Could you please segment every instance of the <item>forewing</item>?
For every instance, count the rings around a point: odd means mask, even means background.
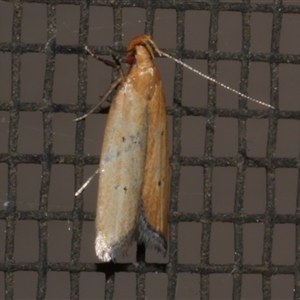
[[[118,254],[123,252],[133,238],[137,229],[137,221],[139,210],[139,204],[144,171],[145,163],[146,143],[148,122],[147,119],[147,101],[138,95],[132,87],[128,79],[118,91],[114,99],[110,109],[106,126],[102,149],[100,164],[100,170],[96,222],[96,239],[95,246],[97,256],[103,261],[108,261],[115,258]]]
[[[142,193],[141,213],[139,221],[139,240],[148,246],[153,247],[161,251],[165,252],[167,247],[168,217],[168,204],[170,181],[169,166],[167,118],[166,113],[166,108],[164,94],[160,79],[156,85],[154,94],[149,104],[148,111],[148,130],[147,145],[146,160],[144,178]]]

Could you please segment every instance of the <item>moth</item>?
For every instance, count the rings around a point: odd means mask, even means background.
[[[153,62],[154,53],[160,51],[148,34],[135,37],[131,40],[127,48],[126,62],[129,66],[128,72],[124,76],[121,71],[119,77],[111,86],[117,90],[111,104],[107,119],[101,153],[99,169],[99,179],[96,214],[96,229],[95,250],[99,259],[104,262],[113,260],[120,254],[124,253],[133,240],[143,243],[148,247],[153,248],[166,254],[167,247],[168,225],[168,204],[170,181],[167,120],[165,99],[160,74]]]
[[[103,97],[104,101],[115,87],[117,90],[109,111],[104,137],[99,168],[99,181],[96,216],[96,231],[95,250],[99,259],[106,262],[112,260],[125,251],[131,242],[135,240],[159,251],[166,253],[167,247],[168,225],[168,204],[170,180],[168,149],[166,107],[162,83],[159,72],[153,62],[155,52],[180,64],[188,69],[244,98],[273,109],[274,107],[231,88],[195,69],[183,62],[158,49],[149,35],[143,34],[132,39],[127,48],[126,62],[129,66],[128,74],[124,75],[121,70],[120,65],[116,67],[121,71],[118,78]],[[98,58],[108,65],[116,66],[110,62]],[[76,194],[85,188],[85,184]],[[76,120],[84,119],[86,115]],[[90,113],[97,108],[98,104]],[[87,49],[90,54],[94,55]]]

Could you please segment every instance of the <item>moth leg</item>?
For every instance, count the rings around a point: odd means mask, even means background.
[[[108,97],[117,86],[118,85],[122,82],[122,78],[118,77],[111,85],[104,95],[100,100],[97,105],[96,105],[87,113],[82,116],[75,119],[73,120],[75,121],[79,121],[84,119],[95,111],[102,103],[106,101]]]
[[[81,194],[82,192],[92,180],[99,172],[101,170],[98,168],[94,174],[90,177],[88,179],[75,194],[75,196],[77,196]]]
[[[110,61],[103,58],[97,55],[95,55],[86,45],[85,49],[91,56],[107,65],[112,67],[116,69],[119,73],[119,74],[118,78],[114,81],[113,81],[111,85],[95,107],[94,107],[87,113],[82,116],[75,119],[73,120],[75,121],[79,121],[84,119],[95,111],[102,103],[106,101],[109,96],[112,92],[124,79],[125,78],[119,61],[114,55],[113,57],[115,61],[115,62]]]
[[[95,54],[86,46],[85,45],[85,50],[94,58],[98,60],[111,67],[112,67],[118,71],[121,78],[123,79],[125,78],[121,65],[120,60],[114,55],[112,55],[114,62],[113,62],[109,60],[104,59],[100,56]]]

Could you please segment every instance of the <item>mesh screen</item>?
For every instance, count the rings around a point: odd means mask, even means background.
[[[102,299],[183,299],[300,298],[299,251],[299,119],[300,7],[297,1],[272,0],[268,1],[121,1],[37,1],[0,1],[0,186],[0,298],[11,299],[29,298],[44,299]],[[97,179],[79,197],[74,197],[75,192],[97,167],[106,115],[109,108],[104,106],[82,122],[72,122],[76,116],[91,109],[110,84],[113,71],[86,55],[83,47],[88,44],[96,54],[110,56],[109,45],[122,49],[132,37],[143,32],[151,34],[161,49],[242,92],[275,106],[274,110],[244,100],[207,82],[171,61],[160,58],[155,61],[161,72],[167,98],[172,171],[169,222],[169,250],[166,258],[140,245],[130,247],[127,257],[117,259],[116,263],[99,263],[94,254],[94,226]]]

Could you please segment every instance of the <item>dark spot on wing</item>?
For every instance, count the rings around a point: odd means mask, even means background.
[[[159,181],[158,184],[159,188],[161,185],[161,181]]]

